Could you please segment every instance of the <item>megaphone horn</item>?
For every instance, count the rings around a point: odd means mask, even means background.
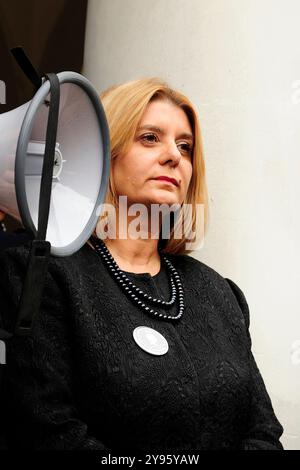
[[[57,74],[60,87],[60,98],[51,187],[51,199],[46,237],[51,245],[51,254],[58,256],[68,256],[80,249],[92,233],[97,223],[97,209],[104,201],[108,185],[110,165],[110,154],[109,131],[105,114],[97,92],[93,86],[85,77],[78,73],[66,71]],[[50,80],[39,80],[36,75],[33,81],[37,86],[41,83],[32,100],[13,110],[0,115],[0,209],[22,222],[25,228],[31,231],[36,238],[38,227],[39,199],[46,141],[46,134],[49,111],[50,93]]]

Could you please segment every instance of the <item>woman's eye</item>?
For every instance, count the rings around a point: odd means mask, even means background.
[[[157,140],[159,140],[155,134],[151,133],[148,133],[141,136],[141,140],[147,143],[154,143],[159,141]],[[192,153],[192,145],[188,143],[184,142],[179,144],[178,145],[178,146],[181,152],[185,154],[191,155]]]
[[[146,134],[141,137],[141,138],[147,142],[156,142],[157,140],[157,138],[155,134]]]
[[[190,144],[186,143],[183,143],[179,145],[184,152],[185,153],[191,154],[192,152],[192,146]]]

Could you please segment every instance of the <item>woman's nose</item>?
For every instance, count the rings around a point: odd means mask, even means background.
[[[171,142],[167,144],[166,145],[166,146],[164,154],[165,158],[171,159],[172,160],[177,163],[179,162],[181,158],[181,154],[176,143],[177,142]]]

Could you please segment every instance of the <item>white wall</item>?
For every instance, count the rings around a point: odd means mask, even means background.
[[[84,73],[100,91],[113,84],[144,76],[158,76],[168,80],[170,84],[186,93],[197,106],[202,126],[211,208],[211,221],[209,233],[202,249],[192,254],[225,276],[232,278],[244,291],[250,308],[253,351],[272,400],[275,411],[285,430],[282,442],[286,449],[300,449],[300,251],[299,247],[300,235],[299,207],[300,197],[300,43],[300,2],[296,0],[150,0],[89,0]]]

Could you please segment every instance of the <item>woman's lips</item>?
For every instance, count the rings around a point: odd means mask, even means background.
[[[172,178],[170,178],[166,176],[161,176],[156,178],[155,179],[155,180],[164,181],[174,184],[176,186],[178,186],[178,184],[177,180],[176,180]]]

